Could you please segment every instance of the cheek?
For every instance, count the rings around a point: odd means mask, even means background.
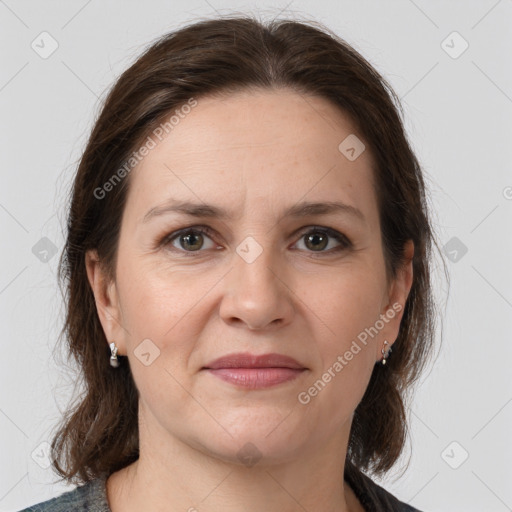
[[[137,269],[119,265],[120,270],[118,274],[120,281],[122,314],[125,334],[125,344],[130,367],[135,382],[142,398],[155,397],[156,400],[165,398],[157,396],[165,389],[167,394],[176,392],[176,383],[171,376],[176,373],[176,369],[187,353],[186,338],[178,335],[185,324],[182,320],[185,305],[178,298],[177,290],[172,287],[165,287],[140,268]]]
[[[326,325],[330,340],[338,340],[338,343],[327,343],[339,351],[360,333],[373,324],[379,317],[383,292],[382,279],[368,268],[361,266],[359,270],[353,268],[335,273],[325,280],[324,285],[317,287],[311,302],[311,308]]]
[[[349,420],[350,416],[361,400],[365,392],[375,365],[375,344],[378,339],[367,334],[365,330],[374,325],[380,314],[381,289],[375,284],[378,280],[355,275],[331,281],[328,288],[318,299],[316,309],[321,319],[316,337],[316,343],[321,363],[307,384],[309,388],[304,389],[301,399],[310,403],[304,407],[312,407],[318,420],[328,430],[336,431],[340,425]]]
[[[321,361],[321,367],[314,378],[322,380],[317,387],[322,388],[324,383],[329,389],[323,400],[331,406],[339,406],[341,401],[347,401],[347,407],[356,406],[364,393],[375,364],[375,344],[378,338],[370,329],[379,318],[382,290],[378,277],[367,272],[345,274],[331,281],[316,298],[314,308],[321,320],[316,342]]]
[[[153,272],[139,268],[136,272],[128,273],[132,278],[127,279],[124,291],[123,310],[127,323],[127,347],[130,367],[143,404],[163,424],[170,428],[174,418],[185,419],[187,414],[186,404],[190,397],[187,391],[190,387],[187,374],[190,356],[194,348],[194,340],[198,339],[202,328],[194,305],[200,292],[192,286],[183,287],[183,279],[163,279]]]
[[[157,343],[162,343],[169,338],[173,338],[175,333],[195,324],[187,320],[194,311],[194,305],[207,293],[209,281],[182,271],[162,267],[159,257],[149,261],[127,258],[123,266],[119,265],[121,269],[124,282],[123,293],[123,308],[131,336],[134,341],[141,337],[154,337]]]

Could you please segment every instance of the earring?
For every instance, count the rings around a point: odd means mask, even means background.
[[[117,358],[117,353],[118,349],[115,344],[115,342],[111,342],[113,343],[110,343],[111,354],[110,359],[110,365],[113,367],[118,367],[119,365],[119,361]]]
[[[383,366],[384,365],[386,364],[386,360],[392,350],[392,347],[388,347],[386,351],[383,349],[381,349],[381,353],[383,354],[383,358],[381,361]],[[389,343],[386,339],[384,342],[385,347],[387,345],[389,345]]]

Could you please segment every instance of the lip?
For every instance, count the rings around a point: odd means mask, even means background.
[[[293,380],[303,373],[307,369],[294,359],[290,357],[275,353],[260,355],[255,355],[248,353],[238,353],[222,357],[208,364],[203,369],[224,381],[232,384],[236,386],[248,389],[259,389],[273,386]]]
[[[285,368],[299,370],[307,369],[294,359],[288,356],[276,353],[272,353],[260,355],[256,355],[248,353],[236,353],[221,357],[205,365],[204,369],[211,369],[211,370],[240,368],[249,369],[276,368]]]

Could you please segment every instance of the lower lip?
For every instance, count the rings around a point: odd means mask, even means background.
[[[297,378],[306,369],[276,368],[222,368],[220,369],[206,369],[213,375],[225,381],[244,388],[253,389],[265,388],[280,384]]]

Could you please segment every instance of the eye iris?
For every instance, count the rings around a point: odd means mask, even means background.
[[[190,234],[182,235],[180,236],[180,240],[185,249],[186,247],[187,249],[187,244],[189,245],[189,249],[193,251],[197,250],[201,248],[203,243],[202,239],[202,235],[194,233],[188,233]],[[195,243],[195,248],[194,245],[194,241]],[[198,242],[199,239],[199,244]]]
[[[327,243],[327,236],[324,234],[311,234],[306,237],[306,244],[308,248],[312,248],[313,250],[320,249],[318,248],[323,249],[326,247]],[[309,243],[313,243],[313,247],[309,247]],[[316,245],[318,241],[320,241],[320,245]]]

